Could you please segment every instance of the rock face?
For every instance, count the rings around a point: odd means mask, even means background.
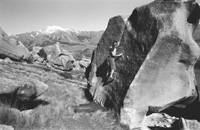
[[[109,66],[107,62],[107,60],[110,54],[109,49],[113,42],[120,39],[121,35],[122,34],[124,30],[126,20],[127,19],[120,16],[118,16],[109,20],[108,26],[101,39],[98,44],[98,46],[93,52],[92,56],[91,63],[87,69],[86,72],[86,77],[88,80],[88,87],[93,99],[102,104],[108,107],[112,108],[121,104],[125,95],[126,91],[132,80],[134,76],[134,74],[130,72],[132,71],[133,72],[137,70],[137,66],[133,68],[134,67],[131,68],[132,64],[142,63],[142,61],[138,62],[136,60],[136,62],[131,58],[136,57],[134,54],[134,50],[136,53],[136,47],[132,46],[130,43],[131,41],[127,41],[130,42],[128,43],[124,41],[125,39],[121,42],[119,47],[119,51],[124,53],[124,58],[120,57],[116,62],[116,67],[115,76],[117,76],[117,80],[111,83],[107,83],[107,76],[109,72]],[[129,33],[127,31],[123,33]],[[129,38],[126,40],[130,40]]]
[[[137,127],[141,127],[143,123],[145,116],[150,109],[154,108],[153,112],[160,112],[164,111],[168,109],[184,109],[191,104],[197,99],[198,95],[196,89],[196,81],[194,71],[194,65],[199,57],[200,51],[199,47],[194,40],[192,35],[198,23],[200,16],[200,7],[196,2],[187,0],[189,1],[184,2],[180,0],[157,0],[149,4],[135,9],[129,19],[133,28],[137,32],[139,32],[138,29],[143,28],[142,24],[139,24],[143,22],[151,21],[150,24],[155,23],[157,28],[158,34],[155,43],[146,57],[144,61],[131,84],[124,101],[124,106],[121,112],[121,122],[128,125],[131,129]],[[150,38],[153,35],[143,34]],[[148,18],[147,16],[152,16],[153,21]],[[143,32],[148,32],[148,29],[144,29]]]
[[[28,60],[30,56],[30,53],[26,47],[19,41],[14,39],[10,39],[6,33],[0,28],[0,57],[3,58],[9,57],[10,58],[14,60],[18,60],[16,61],[23,60]]]
[[[145,116],[149,110],[152,112],[160,112],[166,110],[172,106],[183,109],[197,99],[196,84],[193,66],[198,58],[200,49],[197,44],[193,39],[192,35],[198,23],[199,17],[199,6],[196,2],[188,0],[189,1],[184,2],[180,0],[156,0],[156,1],[141,7],[135,9],[128,19],[118,16],[110,19],[108,26],[96,48],[93,53],[90,66],[87,68],[86,77],[88,80],[88,87],[93,100],[94,100],[109,108],[113,108],[121,114],[121,123],[128,125],[131,128],[140,127]],[[117,49],[117,54],[121,53],[124,55],[115,60],[116,65],[116,69],[114,73],[114,80],[110,82],[108,80],[110,70],[110,66],[108,62],[108,58],[111,54],[109,49],[115,41],[121,41]],[[120,113],[119,110],[121,106],[123,107]]]

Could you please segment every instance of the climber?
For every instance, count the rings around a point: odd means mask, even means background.
[[[120,43],[118,42],[114,42],[112,46],[108,49],[110,49],[110,55],[109,60],[110,70],[111,68],[109,75],[108,82],[115,80],[114,79],[113,75],[115,70],[116,70],[115,60],[119,57],[123,56],[122,53],[119,54],[115,54],[117,53],[117,47],[118,47]]]

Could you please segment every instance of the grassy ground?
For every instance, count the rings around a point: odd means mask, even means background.
[[[0,124],[4,124],[13,126],[17,130],[112,130],[116,130],[127,129],[126,127],[120,126],[115,125],[115,121],[111,112],[103,112],[99,111],[92,113],[74,113],[72,106],[76,106],[76,105],[85,103],[88,101],[84,98],[84,94],[82,88],[85,88],[86,84],[86,81],[82,79],[84,77],[82,72],[78,71],[68,72],[63,73],[62,71],[53,70],[40,65],[35,65],[16,63],[8,63],[0,62],[0,85],[2,92],[4,87],[12,87],[21,82],[25,80],[34,79],[42,81],[49,85],[49,90],[39,98],[49,102],[49,105],[44,106],[40,106],[32,110],[25,111],[21,112],[17,109],[0,107]],[[198,65],[198,63],[195,71],[198,84],[200,84],[200,71]]]
[[[39,98],[49,102],[49,105],[44,106],[40,106],[32,110],[21,112],[15,109],[0,108],[0,123],[10,125],[19,130],[28,130],[32,129],[43,130],[107,130],[114,129],[118,130],[123,129],[119,126],[114,125],[115,121],[111,112],[104,112],[98,111],[94,113],[73,113],[72,106],[88,102],[84,99],[84,94],[82,88],[86,86],[86,81],[82,80],[75,79],[74,77],[79,78],[83,73],[77,71],[72,73],[63,73],[59,71],[52,70],[43,66],[37,65],[33,65],[17,63],[6,63],[0,62],[0,88],[11,87],[25,80],[32,79],[40,80],[49,85],[49,90]]]

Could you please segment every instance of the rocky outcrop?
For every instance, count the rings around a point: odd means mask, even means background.
[[[155,1],[147,5],[136,8],[128,19],[120,16],[115,17],[109,20],[108,26],[96,48],[93,53],[91,63],[86,72],[86,77],[88,80],[88,86],[92,99],[93,100],[109,108],[115,108],[121,115],[120,122],[127,125],[131,128],[140,127],[146,114],[165,111],[171,113],[175,108],[178,112],[181,109],[180,115],[184,113],[184,109],[198,99],[196,88],[196,84],[194,72],[194,65],[199,56],[199,48],[192,35],[197,25],[199,17],[199,5],[196,3],[189,0],[185,2],[178,0],[155,0]],[[115,60],[116,68],[113,81],[109,81],[110,66],[108,61],[110,56],[110,48],[115,41],[121,41],[117,49],[117,54],[123,53],[123,55]],[[123,105],[123,107],[120,113],[119,110]]]
[[[4,58],[8,57],[12,59],[13,60],[18,60],[16,61],[25,60],[29,60],[30,54],[30,53],[26,47],[19,41],[15,39],[9,38],[9,37],[0,27],[0,58]]]
[[[47,63],[48,66],[57,69],[65,71],[68,71],[73,69],[75,58],[74,60],[73,55],[66,50],[61,47],[59,42],[56,43],[56,44],[52,46],[42,47],[37,46],[33,47],[32,53],[33,61],[33,62],[42,63]]]
[[[63,70],[67,70],[68,71],[73,69],[73,64],[75,60],[72,55],[71,53],[70,53],[66,50],[60,47],[60,43],[58,42],[53,46],[49,46],[45,48],[45,51],[47,55],[47,59],[51,66],[53,66],[55,68]]]

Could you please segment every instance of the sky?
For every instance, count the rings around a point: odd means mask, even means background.
[[[27,32],[34,31],[46,28],[47,26],[51,26],[56,25],[68,29],[73,28],[71,29],[83,30],[94,31],[105,30],[107,26],[108,20],[112,17],[119,15],[130,15],[135,7],[137,7],[150,2],[153,0],[0,0],[0,26],[3,30],[9,34],[17,34]]]

